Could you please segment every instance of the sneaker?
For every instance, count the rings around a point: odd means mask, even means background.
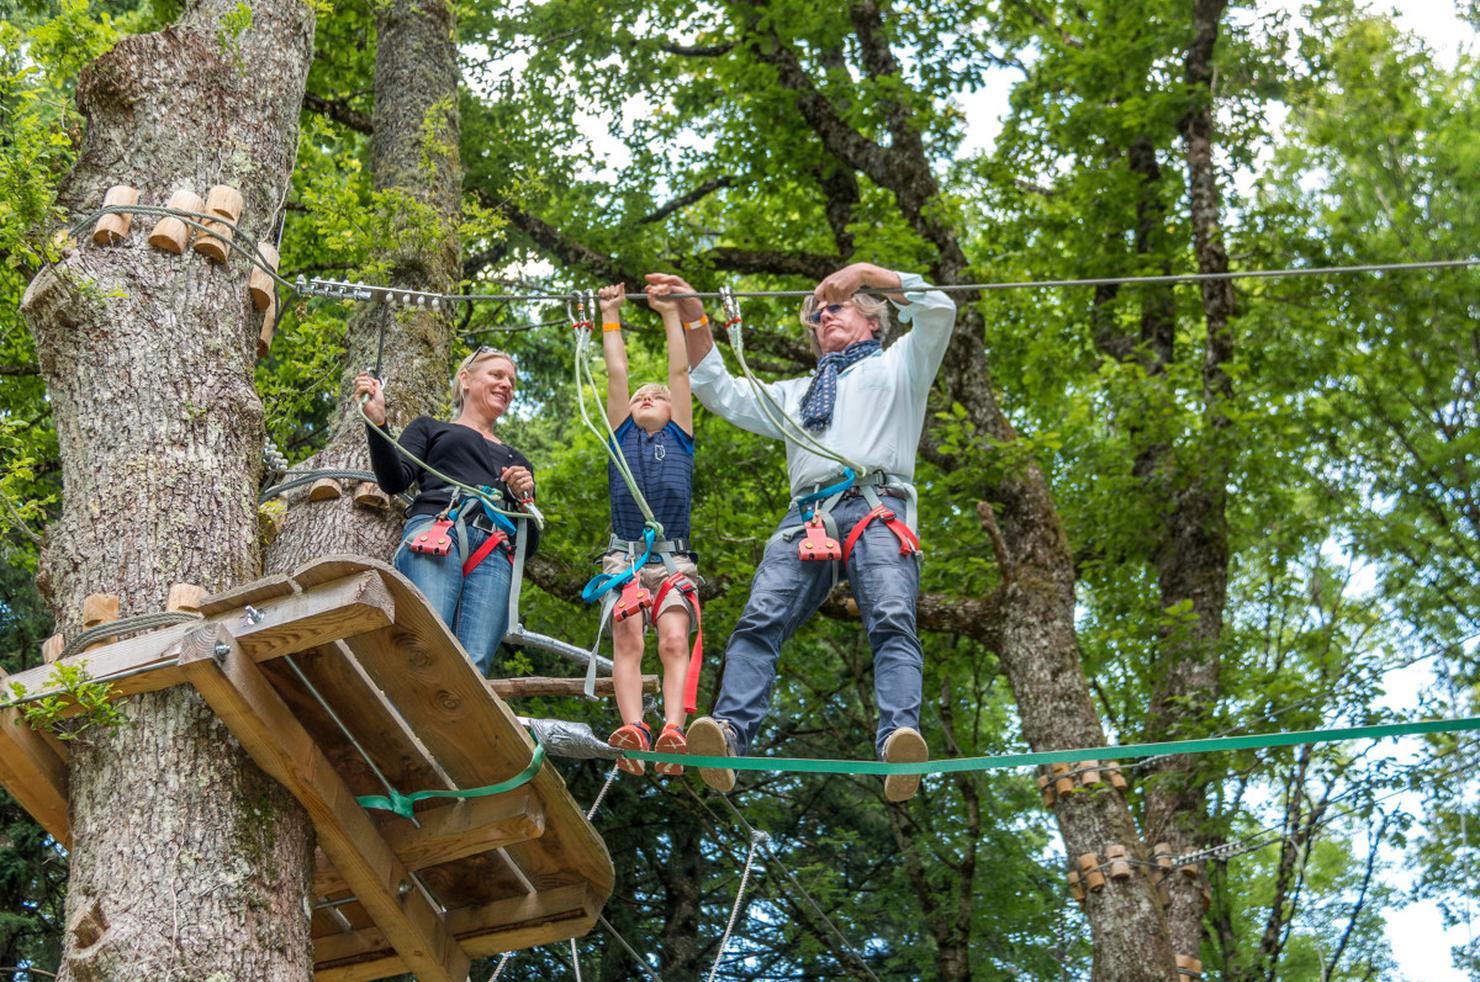
[[[654,745],[654,750],[658,752],[680,754],[686,753],[687,744],[682,729],[676,724],[666,723],[663,728]],[[654,765],[655,772],[660,776],[680,776],[685,768],[682,764],[659,762]]]
[[[707,756],[737,756],[733,732],[728,724],[707,716],[698,718],[690,725],[687,735],[688,752],[696,755]],[[710,788],[725,793],[732,791],[736,782],[734,770],[729,768],[701,768],[697,769],[701,778]]]
[[[625,724],[614,731],[607,740],[610,746],[625,750],[648,751],[651,745],[651,731],[644,722],[639,721],[632,724]],[[641,777],[645,772],[645,761],[620,756],[615,763],[618,769],[625,773]]]
[[[908,727],[902,727],[893,731],[884,743],[883,760],[889,763],[914,763],[928,761],[928,746],[919,732]],[[891,802],[903,802],[914,796],[919,788],[922,774],[888,774],[884,780],[885,799]]]

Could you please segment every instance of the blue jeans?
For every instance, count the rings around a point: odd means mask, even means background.
[[[738,753],[746,754],[768,709],[781,646],[823,602],[832,583],[831,562],[800,560],[797,537],[771,542],[755,572],[749,599],[726,648],[721,689],[711,715],[730,724],[738,740]],[[884,742],[897,727],[919,728],[924,654],[916,633],[916,602],[919,584],[918,556],[901,556],[897,538],[881,520],[869,524],[851,552],[846,572],[873,653],[878,726],[875,751],[881,756]],[[859,520],[872,509],[863,498],[841,500],[833,511],[842,543]],[[780,523],[783,530],[801,526],[801,519],[794,507]],[[885,497],[884,502],[902,518],[903,502]]]
[[[454,533],[452,553],[443,557],[414,552],[407,546],[411,536],[425,529],[435,520],[433,516],[419,515],[408,520],[392,564],[426,596],[439,616],[452,630],[475,665],[485,677],[491,677],[493,655],[507,629],[512,570],[506,552],[500,547],[493,550],[468,577],[463,577],[457,539]],[[468,525],[467,530],[468,549],[471,554],[488,539],[490,532]]]

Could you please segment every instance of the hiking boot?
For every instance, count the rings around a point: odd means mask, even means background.
[[[687,752],[694,755],[719,757],[738,756],[734,733],[728,723],[706,716],[697,718],[690,726],[687,735]],[[711,768],[699,767],[698,771],[701,778],[710,788],[725,793],[732,791],[736,782],[734,770],[729,768]]]
[[[908,727],[902,727],[893,731],[884,743],[883,760],[889,763],[914,763],[928,761],[928,746],[919,732]],[[891,802],[903,802],[914,796],[919,788],[922,774],[888,774],[884,780],[885,799]]]

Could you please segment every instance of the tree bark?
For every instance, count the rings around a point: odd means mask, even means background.
[[[189,581],[214,591],[255,577],[259,566],[253,497],[262,440],[262,412],[251,381],[260,319],[246,297],[247,260],[234,254],[220,267],[190,249],[176,257],[144,244],[151,221],[141,218],[125,243],[107,248],[81,244],[35,278],[22,301],[56,413],[64,492],[61,514],[49,531],[40,580],[65,634],[79,631],[81,599],[92,591],[118,594],[126,615],[162,609],[171,582]],[[93,922],[99,929],[68,931],[60,978],[71,980],[182,978],[307,979],[311,973],[309,922],[304,905],[313,860],[307,816],[279,786],[256,769],[193,689],[175,688],[126,701],[126,723],[73,746],[71,765],[69,923]],[[243,30],[229,0],[189,3],[176,26],[125,39],[82,72],[76,98],[88,125],[79,159],[59,198],[74,218],[93,211],[113,183],[136,186],[142,203],[164,204],[175,189],[230,184],[244,195],[238,241],[269,236],[292,169],[298,114],[315,30],[312,9],[298,0],[258,0]]]
[[[462,170],[459,151],[458,80],[455,14],[447,0],[395,0],[376,6],[377,39],[370,158],[375,190],[381,194],[381,228],[387,240],[374,254],[385,269],[384,282],[400,289],[453,293],[461,273],[457,227],[461,216]],[[333,436],[322,450],[303,465],[311,468],[367,470],[369,465],[365,428],[352,395],[354,375],[377,364],[383,333],[387,413],[396,432],[417,416],[438,414],[445,406],[454,331],[450,310],[400,307],[377,303],[358,306],[348,327],[348,348]],[[286,571],[316,556],[340,552],[388,558],[394,551],[403,525],[398,513],[357,507],[350,496],[309,503],[306,489],[293,493],[282,530],[268,548],[267,565],[271,571]]]

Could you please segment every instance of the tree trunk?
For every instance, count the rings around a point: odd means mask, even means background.
[[[1147,740],[1161,741],[1203,734],[1219,693],[1220,644],[1227,593],[1229,554],[1226,514],[1229,449],[1220,438],[1229,424],[1222,405],[1233,391],[1224,367],[1233,354],[1229,320],[1233,312],[1233,291],[1229,281],[1209,281],[1201,284],[1206,337],[1203,356],[1203,447],[1182,468],[1170,453],[1162,456],[1171,473],[1158,464],[1150,480],[1161,485],[1170,509],[1155,555],[1163,609],[1190,605],[1190,618],[1165,629],[1159,647],[1160,662],[1147,719]],[[1200,273],[1227,272],[1228,264],[1220,232],[1220,207],[1213,156],[1213,52],[1225,0],[1198,0],[1193,4],[1194,38],[1186,56],[1186,81],[1193,104],[1183,120],[1194,243]],[[1172,755],[1158,761],[1146,792],[1145,828],[1156,838],[1170,843],[1175,854],[1195,850],[1206,843],[1207,800],[1205,779],[1192,755]],[[1176,952],[1197,957],[1201,948],[1206,870],[1195,878],[1174,875],[1167,881],[1171,902],[1167,916]]]
[[[377,39],[370,162],[381,213],[375,225],[386,238],[373,253],[384,267],[384,283],[401,289],[446,293],[455,289],[460,273],[458,226],[461,214],[462,171],[459,152],[458,74],[454,12],[446,0],[396,0],[376,6]],[[398,307],[377,303],[358,306],[349,324],[347,357],[332,438],[303,468],[367,470],[369,463],[364,426],[351,392],[354,375],[376,365],[383,331],[384,351],[381,367],[387,386],[387,413],[396,432],[418,415],[436,414],[445,406],[454,328],[451,313],[444,308]],[[294,493],[282,530],[268,548],[267,565],[271,571],[289,570],[316,556],[339,552],[389,558],[403,526],[398,511],[357,508],[350,495],[322,502],[308,502],[306,489]]]
[[[260,318],[247,302],[247,260],[235,255],[219,267],[191,249],[176,257],[145,245],[152,220],[141,216],[123,245],[94,247],[88,236],[33,281],[23,301],[55,412],[65,491],[60,518],[50,529],[40,580],[67,635],[79,630],[81,599],[93,591],[119,594],[125,616],[162,609],[171,582],[190,581],[213,591],[253,578],[259,567],[253,494],[262,439],[262,415],[251,377]],[[71,871],[67,908],[70,925],[94,916],[102,932],[68,931],[62,979],[306,979],[311,973],[309,922],[304,906],[313,855],[306,815],[276,783],[259,772],[193,690],[179,687],[128,700],[123,707],[128,723],[73,746],[70,777]],[[230,184],[244,195],[238,238],[268,237],[295,159],[297,115],[312,46],[314,13],[298,0],[258,0],[243,27],[230,0],[204,0],[188,5],[178,24],[159,33],[126,38],[82,73],[76,98],[88,124],[81,155],[60,196],[74,218],[97,208],[107,187],[121,182],[141,189],[140,203],[162,205],[177,188]]]

